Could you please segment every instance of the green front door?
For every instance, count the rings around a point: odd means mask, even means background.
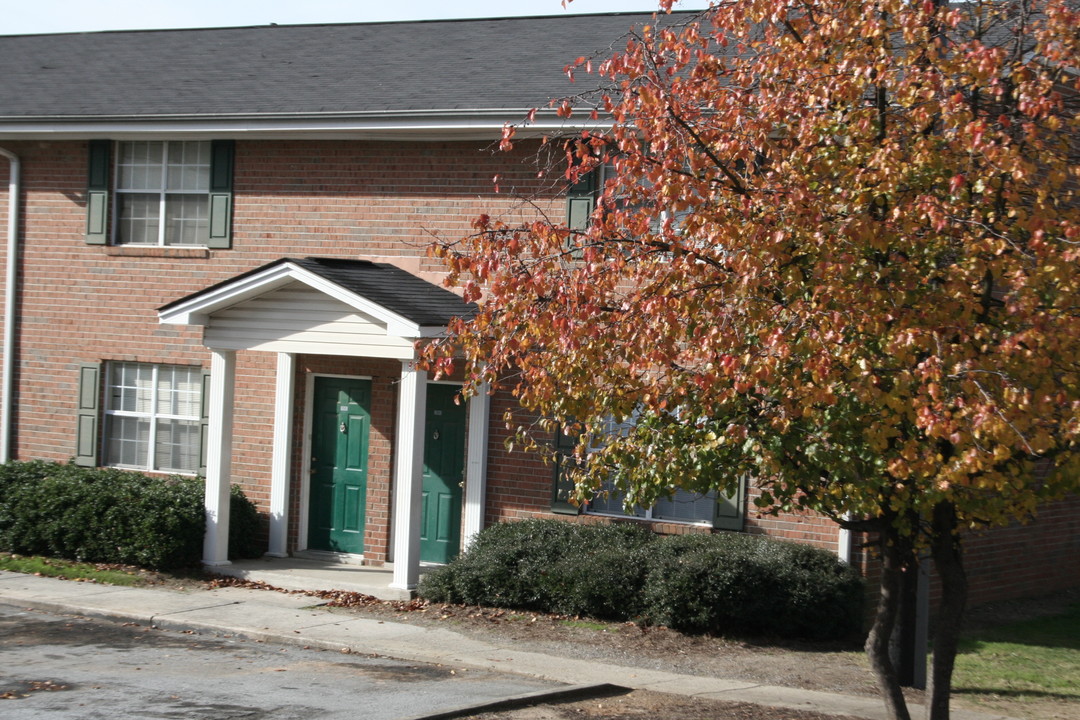
[[[466,417],[464,404],[455,404],[454,399],[461,389],[457,386],[429,384],[427,388],[421,538],[420,559],[425,562],[447,563],[458,554],[460,543],[463,474],[464,470]]]
[[[308,528],[308,549],[360,554],[363,550],[366,496],[366,483],[371,387],[369,380],[316,377],[314,384]]]

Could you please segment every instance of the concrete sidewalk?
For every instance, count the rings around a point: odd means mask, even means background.
[[[238,588],[225,588],[184,592],[152,588],[127,588],[59,580],[0,571],[0,604],[64,614],[132,621],[165,629],[184,630],[242,636],[249,639],[384,656],[410,661],[467,667],[521,674],[572,685],[610,683],[633,688],[720,700],[749,703],[882,720],[886,717],[882,702],[878,699],[757,684],[752,682],[678,674],[516,650],[509,641],[483,642],[449,630],[363,618],[354,618],[317,607],[317,598]],[[954,720],[1010,720],[1005,716],[953,709]],[[921,714],[921,708],[911,707],[913,716]]]

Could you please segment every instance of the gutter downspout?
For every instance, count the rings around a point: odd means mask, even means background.
[[[846,564],[850,564],[851,558],[851,548],[852,534],[850,530],[840,527],[838,534],[837,554],[840,560]],[[851,513],[846,513],[843,520],[850,520],[852,517]]]
[[[8,160],[10,165],[8,196],[7,253],[5,280],[4,323],[3,344],[3,380],[0,395],[0,463],[5,463],[11,459],[11,424],[13,413],[13,377],[15,365],[14,356],[16,313],[16,293],[18,246],[18,220],[20,196],[20,160],[15,154],[0,147],[0,155]]]

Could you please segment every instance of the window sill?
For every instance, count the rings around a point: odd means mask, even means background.
[[[698,519],[692,520],[684,520],[665,518],[644,517],[613,513],[593,511],[585,507],[582,514],[587,516],[645,524],[655,528],[659,526],[669,526],[682,529],[675,532],[685,532],[691,528],[698,528],[708,531],[714,529],[711,521]],[[667,530],[662,532],[669,534],[674,531]]]
[[[210,257],[210,249],[203,247],[172,247],[150,246],[125,246],[106,246],[104,253],[108,256],[131,257],[185,258],[205,259]]]
[[[112,464],[107,464],[103,463],[98,467],[121,470],[129,472],[140,473],[152,477],[168,478],[173,477],[188,477],[193,478],[198,476],[198,472],[186,471],[152,470],[142,467],[132,465]]]

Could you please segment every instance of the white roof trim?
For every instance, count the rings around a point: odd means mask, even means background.
[[[490,139],[499,137],[506,122],[518,127],[517,137],[533,137],[609,127],[610,122],[588,120],[586,115],[568,120],[558,118],[549,113],[538,113],[535,122],[523,125],[527,109],[467,114],[422,113],[376,116],[303,116],[287,117],[229,116],[73,118],[34,118],[0,117],[0,139],[76,140],[106,137],[114,139],[135,139],[149,135],[185,137],[205,136],[220,139],[318,138],[323,139],[419,139],[426,138],[469,139]]]
[[[211,291],[158,312],[159,320],[162,324],[197,325],[208,325],[211,314],[270,292],[294,281],[298,281],[363,313],[386,325],[386,335],[408,339],[434,336],[436,328],[423,327],[383,306],[338,285],[291,262],[285,262],[262,271],[224,284]]]

